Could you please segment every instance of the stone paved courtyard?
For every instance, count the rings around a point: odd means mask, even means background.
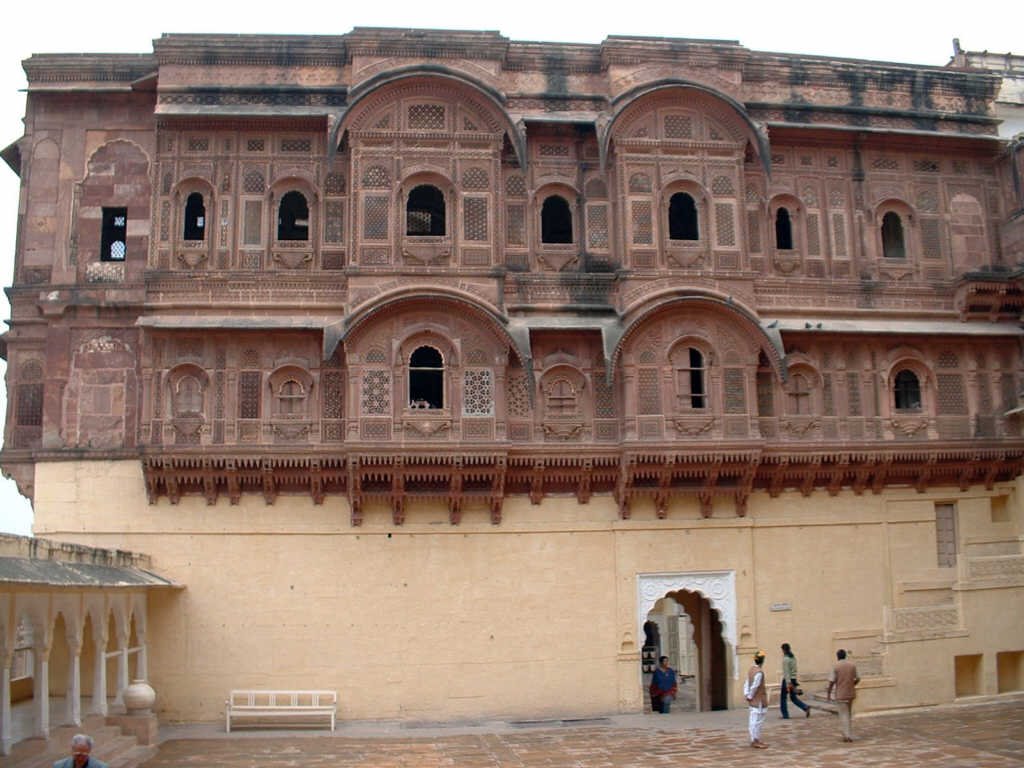
[[[997,768],[1024,765],[1024,698],[1018,697],[995,703],[944,707],[903,713],[856,717],[854,744],[841,743],[837,718],[820,711],[809,719],[780,720],[776,708],[770,712],[763,736],[770,749],[756,752],[747,745],[743,710],[698,715],[684,714],[613,717],[592,723],[481,724],[473,727],[427,728],[429,735],[418,735],[415,728],[393,724],[371,728],[341,724],[335,734],[320,732],[252,731],[213,735],[208,738],[180,738],[196,728],[170,728],[157,756],[145,763],[145,768],[176,768],[182,766],[223,766],[229,768],[272,768],[322,766],[372,766],[376,768],[430,768],[446,766],[469,768],[545,767],[572,768],[654,768],[658,766],[704,766],[726,768],[772,763],[803,768],[828,768],[842,766],[877,766],[889,768]]]

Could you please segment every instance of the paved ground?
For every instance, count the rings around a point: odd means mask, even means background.
[[[144,768],[179,768],[186,766],[237,768],[308,768],[312,766],[394,768],[656,768],[663,766],[734,768],[767,763],[804,768],[837,768],[841,766],[877,766],[883,768],[999,768],[1024,765],[1024,696],[992,703],[957,705],[893,714],[854,717],[855,743],[841,743],[837,717],[818,711],[809,719],[780,720],[776,709],[770,712],[763,735],[769,749],[756,752],[747,745],[745,712],[618,716],[590,721],[463,724],[459,726],[342,723],[334,735],[324,732],[249,731],[226,734],[209,725],[163,728],[159,754],[144,764]]]

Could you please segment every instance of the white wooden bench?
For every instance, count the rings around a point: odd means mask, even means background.
[[[233,719],[249,718],[256,721],[256,725],[277,718],[306,718],[329,717],[331,731],[335,730],[336,718],[337,696],[336,691],[316,690],[232,690],[225,702],[225,717],[226,731],[230,732]]]

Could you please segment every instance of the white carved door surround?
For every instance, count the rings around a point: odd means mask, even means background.
[[[727,643],[732,659],[733,678],[738,679],[736,586],[735,571],[705,571],[678,573],[642,573],[637,576],[638,597],[637,604],[638,612],[637,617],[638,637],[643,637],[643,627],[648,615],[657,601],[670,593],[684,590],[696,593],[707,599],[717,613],[722,626],[722,638]]]

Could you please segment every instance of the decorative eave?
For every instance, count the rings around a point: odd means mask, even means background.
[[[460,523],[464,506],[476,503],[488,508],[492,524],[501,524],[504,498],[523,495],[539,505],[547,495],[572,493],[582,505],[595,494],[611,494],[618,504],[621,518],[627,520],[636,501],[651,500],[659,518],[667,518],[670,505],[682,499],[696,499],[703,517],[712,517],[715,499],[732,499],[737,517],[746,516],[749,494],[760,489],[775,497],[788,489],[808,496],[817,488],[836,496],[842,489],[877,494],[890,487],[912,488],[921,493],[933,487],[955,487],[963,491],[977,483],[990,490],[996,482],[1012,481],[1024,471],[1024,440],[985,445],[933,446],[906,443],[877,446],[812,447],[766,446],[760,442],[685,449],[668,445],[628,445],[606,449],[583,449],[570,453],[557,444],[533,448],[472,447],[442,451],[432,448],[381,451],[379,446],[355,444],[332,450],[262,453],[149,450],[141,458],[149,503],[165,496],[176,505],[184,495],[202,495],[211,506],[224,494],[236,505],[243,494],[260,493],[269,505],[283,492],[309,493],[314,503],[321,505],[329,494],[347,497],[353,527],[362,524],[366,505],[378,502],[390,507],[394,525],[404,524],[408,503],[425,499],[447,503],[451,525]]]
[[[999,273],[987,272],[966,273],[957,283],[954,295],[954,304],[962,320],[980,318],[995,322],[1001,319],[1020,319],[1024,313],[1024,269],[1018,269],[1011,272]]]

